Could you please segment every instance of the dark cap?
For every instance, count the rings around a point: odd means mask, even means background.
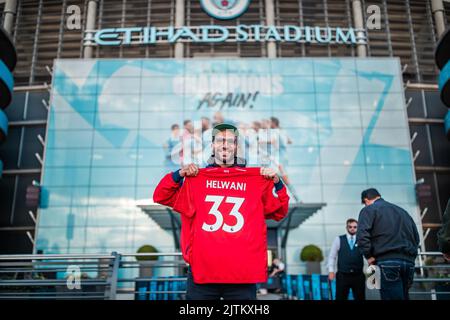
[[[372,200],[376,198],[377,197],[381,197],[380,193],[374,188],[370,188],[366,190],[364,190],[361,194],[361,202],[364,203],[364,199]]]
[[[232,130],[236,137],[239,136],[239,133],[237,128],[233,125],[225,123],[221,123],[214,126],[212,132],[212,136],[215,137],[217,133],[222,132],[226,130]]]

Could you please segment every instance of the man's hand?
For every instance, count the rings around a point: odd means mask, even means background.
[[[280,180],[275,170],[271,168],[261,168],[260,172],[261,176],[262,174],[265,178],[273,180],[274,183],[278,183]]]
[[[329,272],[329,273],[328,277],[329,281],[333,281],[335,278],[335,273],[333,272]]]
[[[180,176],[183,177],[188,177],[195,176],[198,174],[199,168],[197,165],[191,163],[191,164],[188,165],[183,167],[180,171]]]
[[[446,260],[450,262],[450,253],[447,253],[443,254],[443,255],[445,259]]]
[[[369,265],[371,265],[375,264],[376,259],[373,257],[371,257],[367,260]]]

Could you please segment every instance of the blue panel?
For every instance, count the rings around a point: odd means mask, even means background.
[[[217,59],[210,59],[206,60],[202,59],[194,59],[186,63],[185,61],[185,74],[192,75],[215,74],[221,73],[225,74],[228,70],[228,64],[227,60]],[[170,62],[169,65],[173,65]]]
[[[66,112],[73,112],[75,111],[81,114],[88,113],[95,113],[97,107],[97,103],[98,97],[94,95],[73,95],[65,94],[67,95],[54,94],[52,99],[51,110],[53,113]],[[108,103],[109,107],[112,103],[112,99],[103,99],[100,101]],[[119,97],[115,96],[116,100]]]
[[[330,95],[329,91],[328,93],[317,93],[316,96],[317,105],[317,109],[321,111],[330,111],[330,109],[336,110],[359,111],[360,106],[359,97],[359,93],[345,93],[337,92]],[[366,102],[364,99],[364,103],[361,104],[361,106],[366,106]],[[341,102],[345,101],[345,103]]]
[[[130,95],[128,94],[139,94],[141,87],[141,79],[142,81],[142,86],[147,85],[144,84],[144,80],[138,77],[131,77],[126,79],[119,77],[110,77],[112,78],[100,79],[99,78],[98,93],[102,95],[105,94],[113,95],[124,94]]]
[[[333,280],[331,284],[331,288],[333,300],[335,299],[336,295],[336,280]]]
[[[317,109],[316,102],[316,98],[314,94],[309,94],[305,93],[301,94],[293,94],[283,93],[285,94],[274,96],[273,99],[274,104],[273,107],[274,112],[283,111],[314,111]]]
[[[2,134],[5,138],[8,134],[8,119],[5,113],[0,109],[0,140],[1,142],[1,138]]]
[[[450,79],[450,60],[444,67],[441,71],[439,75],[439,88],[441,91]]]
[[[313,300],[321,300],[321,289],[320,274],[314,274],[311,276],[312,280],[312,290]]]
[[[138,60],[130,60],[107,59],[99,61],[98,67],[98,76],[103,77],[110,78],[113,74],[113,76],[118,78],[127,77],[140,77],[142,70],[142,61]]]
[[[43,181],[43,185],[50,187],[77,186],[88,186],[89,180],[90,168],[84,168],[70,167],[68,168],[46,168],[44,177]]]
[[[50,126],[56,130],[65,130],[69,129],[74,130],[89,130],[92,126],[93,121],[94,123],[94,119],[95,113],[84,113],[72,112],[70,113],[52,113],[51,117],[49,122]]]
[[[236,124],[242,132],[240,144],[251,165],[262,165],[257,155],[266,152],[271,165],[283,169],[297,196],[306,203],[322,202],[327,205],[290,234],[289,242],[303,245],[310,240],[323,247],[336,235],[330,224],[339,225],[348,217],[357,215],[361,208],[360,192],[369,186],[377,187],[387,199],[406,207],[412,214],[415,210],[414,177],[399,61],[395,58],[329,58],[253,59],[202,59],[184,60],[162,59],[119,59],[57,60],[55,65],[43,182],[47,196],[37,241],[51,252],[95,252],[116,249],[132,252],[144,244],[152,244],[164,251],[174,251],[172,234],[161,229],[136,206],[135,200],[151,200],[154,188],[165,174],[179,168],[180,160],[202,162],[202,156],[210,154],[211,123],[224,121]],[[324,298],[325,284],[306,276],[286,278],[290,293],[300,299]],[[291,248],[288,242],[287,257],[298,256],[298,245]],[[192,143],[195,153],[191,156],[186,148]],[[150,299],[173,297],[153,294]]]
[[[76,187],[70,186],[68,187],[53,187],[49,190],[46,189],[46,197],[45,195],[46,206],[50,206],[52,208],[64,207],[81,206],[88,206],[89,187]]]
[[[227,73],[252,74],[259,74],[266,75],[270,74],[271,70],[271,60],[251,59],[241,59],[237,61],[229,63],[227,60]]]
[[[284,89],[285,94],[286,93],[311,93],[315,91],[315,82],[313,77],[299,76],[285,76],[284,75],[282,84]]]
[[[167,59],[145,59],[142,63],[142,77],[148,77],[162,75],[179,75],[184,73],[185,64],[183,60],[170,60],[170,64]]]
[[[411,161],[411,155],[409,151],[405,148],[388,147],[382,146],[371,145],[365,147],[365,159],[366,163],[371,165],[394,164],[410,165]]]
[[[397,184],[410,184],[410,185],[414,183],[413,175],[413,171],[411,166],[407,165],[403,166],[399,165],[379,165],[371,167],[368,171],[368,179],[369,184],[373,185],[380,184],[390,184],[388,183]]]
[[[314,59],[314,74],[317,76],[327,76],[331,77],[342,76],[350,76],[356,73],[355,59],[336,59],[320,58],[318,59]]]
[[[40,215],[40,227],[46,228],[49,227],[59,227],[62,225],[69,225],[69,219],[70,221],[71,232],[73,232],[73,228],[82,228],[86,224],[88,215],[88,207],[69,207],[63,207],[41,208]]]
[[[108,168],[104,168],[94,167],[91,174],[90,183],[93,186],[131,186],[135,184],[135,178],[136,170],[133,168],[113,168],[115,167]]]
[[[400,69],[400,63],[399,59],[395,58],[372,58],[370,59],[356,59],[356,66],[359,74],[364,76],[370,73],[377,74],[381,74],[380,69],[383,75],[387,75],[398,76]]]
[[[85,78],[74,78],[66,77],[54,78],[52,88],[60,94],[65,95],[65,94],[70,95],[96,95],[98,88],[98,82],[96,77],[89,76]]]
[[[76,148],[70,149],[66,148],[54,149],[48,148],[46,151],[46,161],[45,166],[48,167],[87,167],[91,164],[92,158],[92,148]]]
[[[292,277],[291,275],[287,275],[285,279],[286,283],[286,292],[289,298],[294,296],[293,292],[293,288]],[[270,285],[269,281],[273,280],[270,277],[268,280],[268,285]]]
[[[297,278],[297,298],[300,300],[305,300],[305,292],[303,284],[303,277],[302,275],[298,275]]]
[[[358,88],[355,84],[358,78],[351,76],[339,77],[335,77],[315,76],[315,89],[317,93],[327,93],[331,92],[336,93],[353,93],[358,92]]]
[[[75,130],[67,131],[69,130],[59,131],[49,130],[46,141],[47,143],[47,148],[88,148],[92,147],[92,140],[93,132],[85,130]]]
[[[137,293],[135,295],[135,300],[148,300],[148,293],[145,293],[149,290],[148,285],[150,284],[146,281],[136,281],[136,289]]]
[[[287,64],[285,60],[273,59],[271,62],[272,74],[291,75],[307,76],[311,76],[314,74],[313,67],[313,59],[291,59]]]
[[[4,81],[3,82],[9,90],[11,94],[14,84],[14,80],[13,76],[11,72],[1,59],[0,62],[0,81]]]

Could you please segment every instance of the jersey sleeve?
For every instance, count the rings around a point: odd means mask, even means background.
[[[173,210],[189,218],[193,217],[195,213],[195,207],[192,189],[191,186],[191,178],[186,178],[177,196],[173,206]]]
[[[278,191],[275,190],[273,182],[268,181],[263,193],[263,197],[264,213],[266,219],[271,219],[277,221],[281,220],[287,215],[288,211],[289,201],[289,197],[287,193],[286,187],[284,186]]]
[[[181,182],[176,182],[173,177],[175,173],[167,173],[159,183],[155,189],[153,196],[153,201],[157,203],[171,207],[173,207],[178,194],[181,188]]]

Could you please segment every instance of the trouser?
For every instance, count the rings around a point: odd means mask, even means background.
[[[382,300],[409,300],[409,289],[412,285],[414,277],[414,264],[408,261],[399,259],[390,259],[386,260],[378,261],[377,264],[380,269],[380,277],[381,283],[380,294]]]
[[[198,284],[194,283],[191,271],[188,271],[187,280],[187,293],[186,300],[219,300],[222,298],[225,300],[256,300],[256,284]]]
[[[352,288],[353,295],[355,300],[365,300],[365,285],[366,281],[364,273],[347,273],[337,272],[336,277],[336,300],[348,300],[349,292]]]

